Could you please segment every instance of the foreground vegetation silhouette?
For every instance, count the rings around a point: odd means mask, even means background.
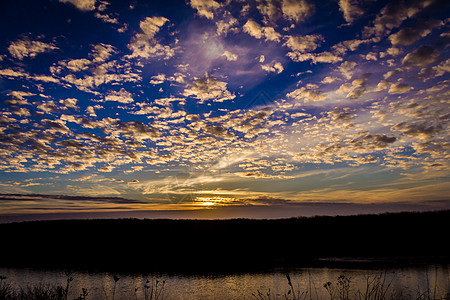
[[[17,289],[11,284],[5,281],[6,277],[4,276],[0,276],[0,300],[66,300],[70,299],[77,300],[84,300],[89,299],[89,292],[87,288],[82,288],[79,296],[74,298],[69,296],[74,293],[70,289],[70,284],[73,280],[73,271],[65,271],[67,285],[64,287],[60,285],[42,284],[34,286],[27,285],[27,288],[23,288]],[[154,281],[147,280],[145,284],[142,288],[142,295],[139,299],[148,300],[158,300],[167,299],[166,296],[165,281],[153,280]],[[115,275],[113,276],[114,284],[112,292],[104,291],[103,299],[116,299],[116,285],[120,278]],[[138,299],[138,292],[138,288],[134,288],[134,299]]]
[[[270,269],[275,267],[316,266],[340,266],[344,264],[360,264],[377,262],[381,264],[401,264],[419,261],[432,262],[448,262],[450,248],[447,235],[450,219],[450,210],[433,212],[327,217],[299,218],[268,220],[235,219],[229,220],[167,220],[112,219],[44,221],[1,224],[2,242],[0,249],[0,267],[27,267],[113,271],[216,272],[232,272]]]

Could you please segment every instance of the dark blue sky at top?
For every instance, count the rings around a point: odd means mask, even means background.
[[[183,210],[232,206],[237,207],[291,208],[304,203],[399,204],[439,208],[448,202],[425,202],[447,200],[448,180],[449,23],[450,7],[447,1],[375,1],[363,0],[315,1],[274,0],[234,1],[195,0],[191,1],[152,1],[41,0],[37,1],[3,1],[0,5],[0,154],[0,192],[4,194],[46,194],[37,201],[4,200],[3,214],[30,213],[40,210],[52,212],[129,210]],[[47,195],[113,196],[139,200],[128,205],[83,199],[78,202],[53,199]]]

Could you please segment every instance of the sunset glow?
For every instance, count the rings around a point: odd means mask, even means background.
[[[450,9],[448,1],[435,0],[393,1],[293,1],[289,0],[221,1],[212,0],[182,1],[44,0],[34,1],[2,1],[0,46],[0,218],[34,214],[66,214],[115,212],[118,217],[140,212],[143,217],[163,211],[195,211],[187,217],[200,217],[203,209],[209,217],[255,217],[283,217],[301,215],[449,209],[449,159]]]

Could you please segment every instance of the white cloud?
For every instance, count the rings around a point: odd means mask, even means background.
[[[270,64],[265,64],[261,65],[261,68],[266,71],[268,72],[281,73],[284,69],[281,63],[279,62],[273,62]]]
[[[93,50],[91,55],[93,58],[93,62],[96,63],[104,62],[105,61],[111,57],[111,55],[116,53],[115,48],[111,45],[100,43],[101,44],[94,45]]]
[[[289,36],[287,40],[283,45],[289,47],[291,50],[296,51],[303,53],[313,51],[319,46],[320,42],[324,41],[324,37],[318,34],[313,34],[315,35],[295,36]]]
[[[416,27],[405,27],[401,29],[396,33],[389,36],[390,41],[394,45],[403,45],[408,46],[412,44],[421,38],[425,37],[432,32],[433,28],[442,26],[446,23],[444,22],[432,19],[421,23]]]
[[[156,33],[159,32],[161,27],[168,21],[170,21],[166,18],[164,17],[148,17],[141,21],[139,25],[146,38],[151,39],[153,39]]]
[[[326,76],[321,82],[321,83],[325,83],[326,84],[335,82],[341,79],[339,78],[330,76]]]
[[[279,41],[281,37],[281,35],[275,31],[273,27],[265,26],[264,27],[259,25],[258,23],[253,20],[249,19],[244,25],[244,32],[246,32],[250,35],[258,39],[266,38],[266,41]]]
[[[238,55],[237,55],[226,50],[223,54],[222,56],[225,56],[228,61],[236,61],[238,59]]]
[[[90,64],[91,64],[91,61],[87,59],[73,59],[75,60],[71,60],[66,63],[65,62],[65,67],[70,70],[74,72],[84,71],[88,69]]]
[[[53,44],[49,44],[39,41],[33,41],[28,38],[23,38],[25,39],[13,41],[8,48],[9,53],[14,57],[21,60],[27,57],[34,58],[37,54],[42,53],[49,52],[53,50],[60,49]]]
[[[164,24],[169,21],[167,18],[161,17],[148,17],[140,22],[140,27],[142,32],[135,35],[128,46],[128,48],[132,51],[131,58],[136,57],[147,58],[161,56],[167,59],[171,57],[175,54],[173,48],[172,50],[169,46],[158,43],[154,37],[161,29]]]
[[[152,76],[150,82],[148,83],[153,84],[155,85],[164,83],[166,79],[166,75],[164,74],[160,74]]]
[[[288,19],[296,22],[300,22],[311,16],[314,12],[315,9],[313,4],[305,0],[283,0],[282,2],[281,9],[284,16]]]
[[[134,102],[133,97],[132,99],[132,94],[128,92],[123,88],[122,88],[118,91],[110,91],[105,97],[105,101],[115,101],[117,102],[126,104]]]
[[[357,64],[355,63],[357,62],[350,61],[346,61],[339,66],[339,71],[343,74],[346,79],[350,79],[353,75],[353,70]]]
[[[215,77],[205,74],[205,76],[200,78],[196,78],[192,83],[188,84],[188,86],[184,91],[183,95],[187,97],[192,96],[200,100],[200,104],[207,100],[212,100],[216,102],[222,102],[226,100],[233,100],[236,96],[230,93],[227,89],[227,83],[221,81]]]
[[[435,1],[432,0],[430,1],[400,1],[390,2],[382,9],[380,13],[375,19],[372,26],[366,26],[362,35],[366,37],[371,36],[381,37],[391,32],[391,30],[398,27],[407,19],[413,17],[424,8],[428,6]]]
[[[192,8],[196,9],[199,15],[205,17],[209,19],[213,19],[214,17],[214,11],[220,8],[220,4],[217,2],[213,0],[192,0],[188,3],[190,4]]]
[[[79,107],[75,105],[78,101],[78,100],[74,98],[67,98],[59,101],[59,103],[63,104],[64,106],[68,108],[79,109]]]
[[[386,90],[389,88],[390,84],[389,82],[385,80],[381,80],[377,85],[375,91],[377,92],[381,91]]]
[[[288,52],[286,55],[294,61],[296,62],[300,62],[310,60],[315,64],[318,63],[336,63],[342,61],[342,58],[330,52],[326,51],[318,53],[302,53],[294,51],[295,52]]]
[[[435,71],[435,76],[443,76],[445,73],[450,72],[450,59],[447,59],[447,60],[434,67],[433,66],[433,71]]]
[[[395,83],[390,86],[388,93],[391,94],[403,94],[409,92],[409,91],[414,88],[406,84],[402,83],[398,82],[400,83]]]
[[[359,7],[357,2],[353,0],[339,0],[339,6],[340,10],[343,14],[344,18],[348,24],[352,23],[355,20],[360,17],[364,14],[364,11]]]
[[[287,97],[292,98],[298,100],[304,99],[305,102],[310,102],[308,101],[317,102],[322,101],[326,99],[327,98],[326,94],[325,94],[320,91],[309,89],[302,87],[302,88],[294,90],[286,95]]]
[[[95,7],[96,0],[59,0],[60,2],[65,3],[70,3],[80,10],[85,11],[92,11],[96,8]]]
[[[419,48],[412,52],[407,54],[402,61],[402,64],[408,66],[419,66],[423,67],[439,61],[440,57],[439,53],[433,48],[429,46],[420,46]]]
[[[372,60],[376,61],[378,60],[377,53],[373,52],[370,52],[368,53],[363,57],[367,60]]]
[[[28,75],[29,74],[18,71],[13,70],[10,68],[6,69],[0,69],[0,74],[1,76],[16,77],[27,77]]]
[[[221,20],[217,22],[216,23],[217,30],[216,31],[217,35],[223,35],[225,36],[231,31],[235,32],[239,30],[237,27],[232,27],[234,26],[238,24],[238,23],[237,19],[233,18],[231,18],[227,21],[225,21]]]

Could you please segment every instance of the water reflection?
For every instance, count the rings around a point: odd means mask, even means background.
[[[321,299],[330,298],[330,290],[323,287],[329,281],[329,288],[333,288],[335,293],[339,292],[340,287],[338,278],[343,275],[350,282],[349,291],[352,298],[363,295],[367,288],[367,284],[371,282],[383,283],[383,289],[389,297],[394,296],[398,299],[417,299],[420,294],[433,296],[437,299],[442,298],[450,291],[450,285],[449,270],[447,265],[428,265],[428,266],[383,270],[337,269],[319,268],[288,270],[293,287],[289,286],[285,269],[268,273],[251,273],[227,275],[198,275],[194,276],[159,274],[121,274],[74,272],[70,288],[69,299],[73,299],[79,296],[83,288],[87,288],[89,295],[86,299],[111,299],[114,288],[114,275],[121,277],[116,283],[115,299],[145,299],[145,293],[149,293],[151,285],[159,281],[159,289],[165,280],[164,292],[165,299],[255,299],[259,291],[266,299],[270,289],[271,299],[283,299],[292,288],[297,295],[303,294],[308,299]],[[23,269],[0,268],[0,275],[8,277],[4,281],[9,283],[18,289],[41,284],[48,284],[65,286],[66,281],[63,271],[54,271]]]

